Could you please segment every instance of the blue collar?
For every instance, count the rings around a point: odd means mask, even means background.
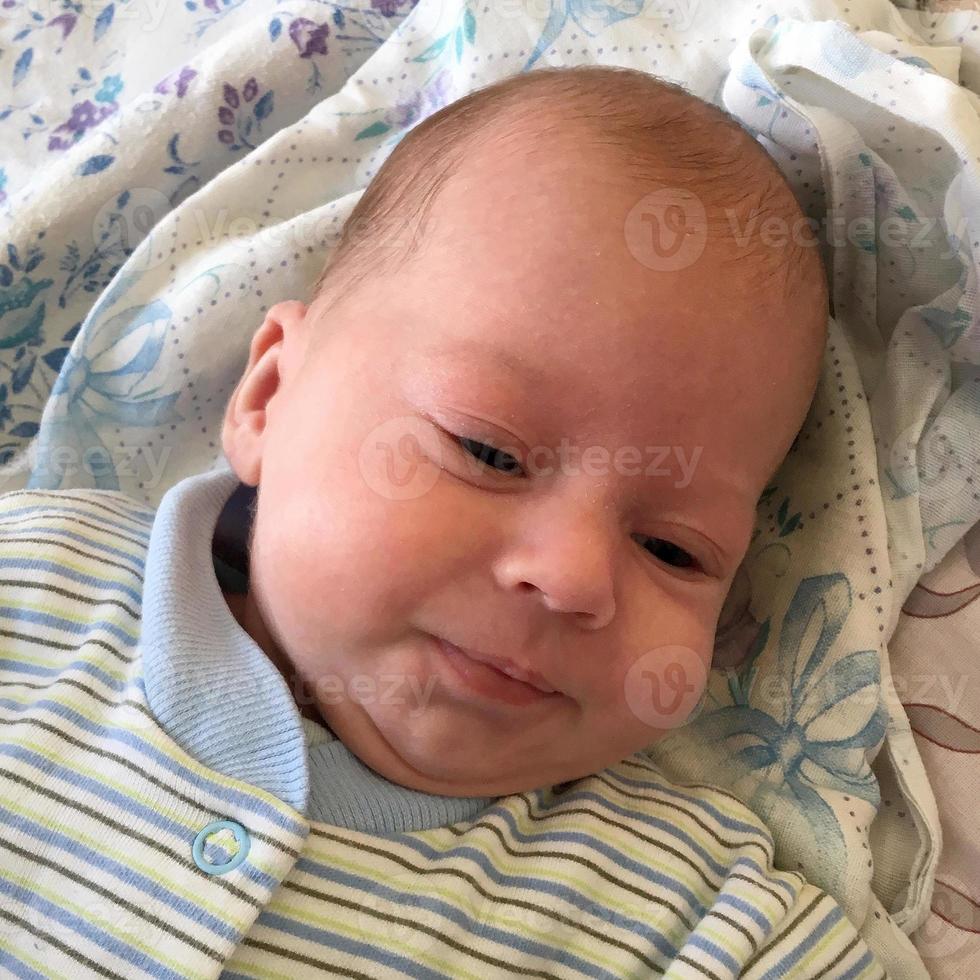
[[[141,646],[147,702],[161,725],[186,752],[208,767],[266,790],[305,815],[309,793],[306,739],[299,711],[280,672],[231,614],[215,576],[211,547],[212,535],[222,508],[239,484],[236,473],[226,468],[190,476],[170,489],[162,499],[152,527],[146,563],[141,634]]]

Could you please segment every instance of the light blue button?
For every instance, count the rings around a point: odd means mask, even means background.
[[[250,838],[245,828],[239,823],[228,820],[219,820],[208,825],[199,832],[194,842],[192,852],[195,862],[199,868],[209,874],[216,875],[224,874],[236,868],[245,860],[250,848]],[[226,863],[218,865],[210,863],[204,856],[203,851],[208,838],[224,829],[231,830],[235,837],[238,847],[237,853]]]

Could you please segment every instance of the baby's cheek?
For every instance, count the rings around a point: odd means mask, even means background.
[[[270,520],[254,557],[260,565],[270,612],[280,628],[282,641],[293,654],[319,653],[329,649],[358,650],[375,642],[388,642],[406,631],[410,610],[406,609],[404,582],[415,582],[415,566],[391,546],[391,541],[375,532],[350,510],[343,511],[329,499],[318,508],[299,508],[291,515],[281,511],[278,520]]]

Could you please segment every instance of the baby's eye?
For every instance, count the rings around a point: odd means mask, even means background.
[[[500,472],[512,473],[520,470],[519,462],[511,455],[492,446],[465,437],[455,436],[455,440],[463,449],[481,462]],[[646,537],[645,541],[653,544],[651,551],[659,560],[673,567],[696,569],[700,567],[698,560],[684,549],[665,539]]]
[[[458,442],[465,450],[485,464],[501,472],[513,472],[513,467],[520,468],[517,460],[512,456],[491,446],[463,437],[456,437]],[[494,464],[500,464],[501,468]]]
[[[698,560],[685,550],[667,540],[653,537],[646,537],[646,542],[654,546],[651,551],[659,560],[673,567],[684,568],[698,568]]]

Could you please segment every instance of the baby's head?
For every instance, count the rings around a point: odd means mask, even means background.
[[[803,423],[819,375],[828,311],[824,269],[794,196],[761,146],[725,113],[649,75],[623,68],[539,69],[469,95],[420,123],[399,142],[360,200],[309,305],[290,300],[271,307],[252,341],[247,368],[227,407],[223,450],[242,481],[259,487],[250,543],[249,592],[238,619],[341,739],[364,763],[396,783],[442,795],[502,795],[575,779],[614,764],[681,722],[701,695],[720,611],[753,532],[756,502]],[[528,668],[556,692],[512,704],[468,687],[433,637]],[[760,241],[758,227],[775,215],[791,233],[779,248]],[[509,681],[511,694],[531,694],[530,686]]]

